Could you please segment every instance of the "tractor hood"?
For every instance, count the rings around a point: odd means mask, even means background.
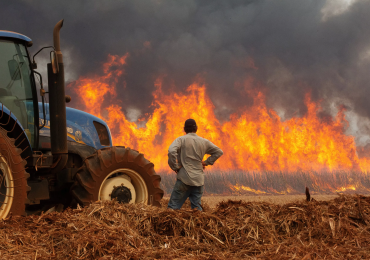
[[[111,134],[109,128],[105,122],[97,117],[82,111],[75,109],[67,107],[66,109],[67,127],[67,140],[84,144],[99,149],[112,146],[112,141]],[[39,103],[39,111],[40,125],[42,125],[46,119],[45,127],[40,130],[40,136],[45,136],[50,137],[50,125],[49,108],[49,104],[45,104],[46,116],[44,120],[42,110],[42,105],[43,104]],[[42,147],[42,144],[40,148],[48,148],[46,147]]]

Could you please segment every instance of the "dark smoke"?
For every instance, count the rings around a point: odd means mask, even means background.
[[[242,106],[251,105],[252,99],[246,94],[244,84],[249,78],[250,88],[260,88],[267,93],[268,106],[285,110],[285,118],[305,113],[304,96],[310,90],[313,100],[323,100],[323,108],[329,108],[332,102],[343,102],[355,113],[366,118],[370,117],[370,32],[369,28],[370,20],[370,0],[356,1],[341,14],[325,17],[322,10],[327,5],[326,1],[312,0],[270,0],[248,1],[200,0],[196,1],[148,0],[122,1],[97,0],[79,1],[12,1],[2,2],[0,21],[1,29],[16,31],[27,35],[33,39],[34,45],[30,51],[36,52],[40,47],[51,43],[53,25],[62,18],[66,19],[62,32],[62,48],[68,52],[70,80],[74,80],[83,75],[101,73],[101,65],[107,58],[108,54],[123,55],[130,52],[125,74],[122,78],[122,88],[117,89],[124,110],[130,107],[135,107],[145,113],[149,111],[156,77],[165,75],[164,88],[174,88],[181,92],[196,79],[201,78],[206,83],[209,94],[216,106],[216,113],[221,120],[227,120],[229,114]],[[124,80],[128,84],[124,90]]]

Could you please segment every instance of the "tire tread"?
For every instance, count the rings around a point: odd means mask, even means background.
[[[147,160],[142,153],[139,152],[128,147],[121,147],[117,146],[115,147],[105,148],[86,158],[82,167],[76,172],[75,181],[71,188],[71,193],[78,203],[80,203],[85,206],[98,199],[98,194],[102,180],[114,169],[121,168],[135,168],[134,170],[142,176],[146,183],[148,190],[148,205],[150,202],[150,196],[153,196],[153,205],[160,206],[160,201],[162,198],[164,193],[160,186],[161,177],[154,172],[154,164]]]

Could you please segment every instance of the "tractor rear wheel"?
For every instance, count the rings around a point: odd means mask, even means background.
[[[6,218],[10,213],[14,215],[21,215],[25,213],[25,206],[27,199],[27,191],[30,189],[27,185],[27,179],[29,175],[25,170],[26,161],[20,156],[22,150],[14,146],[15,141],[7,136],[6,130],[0,128],[0,219]]]
[[[156,206],[160,206],[160,202],[164,192],[160,188],[161,177],[154,172],[154,164],[144,158],[144,155],[132,149],[123,147],[111,147],[99,150],[85,160],[83,166],[77,172],[75,178],[75,182],[71,188],[72,195],[81,205],[87,205],[94,201],[101,200],[110,200],[115,199],[123,203],[143,203]]]

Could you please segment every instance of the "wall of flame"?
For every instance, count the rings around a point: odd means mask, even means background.
[[[154,163],[157,171],[165,172],[170,170],[167,164],[167,151],[169,146],[174,139],[184,134],[183,129],[184,121],[189,118],[195,119],[198,125],[198,134],[210,140],[217,145],[224,151],[224,155],[212,168],[219,170],[233,170],[286,172],[305,171],[338,171],[338,170],[367,172],[370,168],[370,159],[357,157],[355,138],[344,133],[348,124],[346,120],[344,108],[340,108],[336,116],[329,120],[323,120],[317,115],[320,111],[320,104],[312,101],[308,92],[304,101],[307,108],[307,113],[300,117],[293,117],[288,120],[283,121],[274,110],[266,106],[265,93],[257,89],[248,91],[253,99],[253,105],[246,108],[240,108],[239,112],[232,114],[228,122],[220,122],[216,117],[214,112],[215,106],[207,94],[207,89],[212,87],[195,82],[182,93],[166,92],[162,91],[162,82],[160,78],[154,82],[152,113],[139,118],[138,122],[130,122],[122,109],[121,101],[117,99],[117,89],[127,87],[119,83],[119,77],[124,77],[127,55],[121,56],[109,55],[107,62],[103,64],[102,75],[83,76],[68,85],[77,95],[79,102],[76,107],[101,118],[107,122],[112,132],[114,145],[121,145],[130,147],[144,153],[146,157]],[[138,128],[138,124],[146,125]]]

